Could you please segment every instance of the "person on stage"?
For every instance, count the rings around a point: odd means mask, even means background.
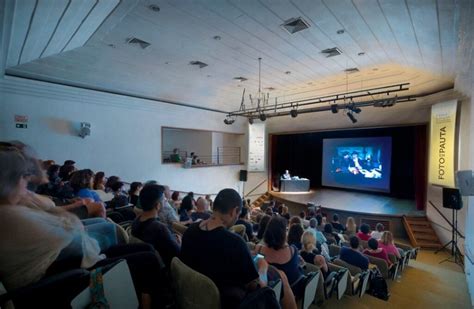
[[[289,180],[291,179],[291,176],[288,170],[285,170],[285,174],[282,175],[282,179]]]

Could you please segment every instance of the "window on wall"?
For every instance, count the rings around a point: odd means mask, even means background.
[[[200,167],[222,165],[237,165],[244,164],[245,144],[245,134],[240,134],[180,128],[162,127],[162,163],[177,164],[181,164],[185,167]]]

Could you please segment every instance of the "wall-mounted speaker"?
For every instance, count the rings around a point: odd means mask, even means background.
[[[463,205],[461,195],[459,189],[447,188],[443,188],[443,206],[444,208],[453,209],[457,210],[462,209]]]
[[[248,173],[247,170],[240,170],[239,176],[239,180],[244,182],[248,181],[247,180]]]

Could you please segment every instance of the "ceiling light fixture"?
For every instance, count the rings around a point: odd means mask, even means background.
[[[342,34],[346,31],[343,29],[339,29],[341,30],[337,30],[337,34]]]
[[[160,7],[158,5],[152,4],[148,6],[149,9],[155,12],[159,12],[160,11]]]
[[[190,61],[190,63],[188,64],[192,65],[199,66],[200,70],[201,69],[208,66],[209,65],[205,63],[200,61]]]
[[[357,120],[352,113],[353,112],[348,111],[350,112],[347,112],[347,115],[349,119],[350,119],[353,124],[357,123]]]
[[[336,104],[331,104],[331,112],[334,114],[338,113],[338,105]]]
[[[294,34],[295,33],[306,29],[310,27],[309,23],[305,21],[302,17],[297,17],[299,18],[291,18],[285,21],[281,26],[284,29],[290,34]]]
[[[228,114],[224,120],[224,123],[227,125],[232,125],[235,121],[236,117],[230,114]]]

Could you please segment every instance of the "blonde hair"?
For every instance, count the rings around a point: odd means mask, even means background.
[[[316,239],[313,233],[309,231],[305,231],[302,236],[301,239],[302,246],[304,251],[311,251],[315,249],[316,247]]]
[[[384,231],[381,238],[381,242],[385,245],[389,245],[394,244],[393,235],[390,231]]]
[[[348,232],[353,233],[355,234],[357,231],[357,227],[355,221],[353,217],[348,217],[346,221],[346,228]]]

